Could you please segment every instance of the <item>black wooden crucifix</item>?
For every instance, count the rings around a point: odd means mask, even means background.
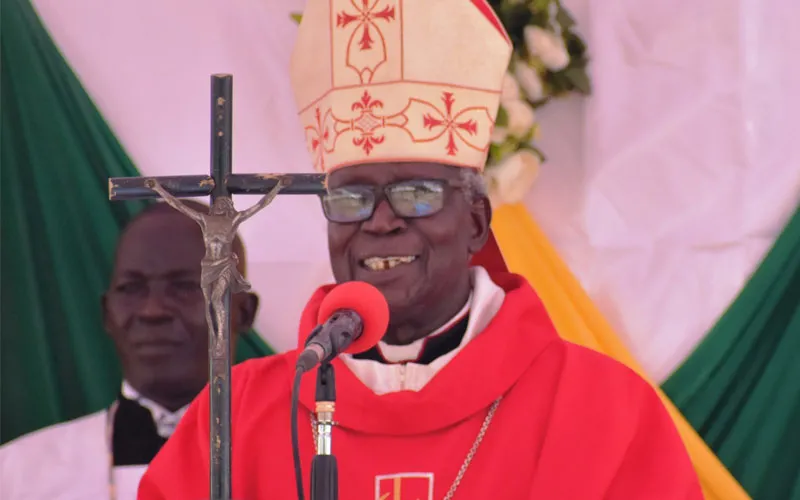
[[[230,303],[231,293],[248,289],[249,285],[236,269],[236,257],[232,250],[232,242],[239,225],[271,202],[276,194],[317,194],[324,192],[324,174],[232,174],[232,75],[211,76],[211,175],[111,178],[109,182],[109,198],[113,201],[161,197],[176,209],[198,222],[203,230],[206,251],[201,278],[201,283],[208,306],[209,341],[210,429],[210,499],[215,500],[231,500],[231,459],[230,386],[231,364]],[[211,196],[211,208],[208,214],[198,213],[180,202],[177,198],[207,196]],[[232,201],[232,194],[263,194],[263,198],[254,206],[241,212],[235,211]]]

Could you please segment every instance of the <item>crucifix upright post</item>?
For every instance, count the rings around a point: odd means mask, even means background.
[[[212,322],[213,333],[209,336],[210,446],[210,498],[230,499],[232,494],[231,475],[231,437],[230,420],[231,403],[230,396],[231,349],[230,320],[219,324]],[[212,207],[220,197],[232,198],[226,180],[232,171],[232,75],[212,77],[212,100],[211,157],[210,173],[214,184],[211,194]],[[223,316],[229,319],[231,292],[227,286],[222,297]],[[206,304],[210,311],[210,318],[215,317],[214,304]]]
[[[231,475],[231,355],[230,302],[232,292],[245,290],[250,287],[236,269],[236,259],[231,250],[234,236],[240,224],[270,203],[280,189],[280,194],[318,194],[324,192],[324,174],[233,174],[232,169],[232,75],[211,75],[211,158],[210,175],[109,178],[109,199],[113,201],[160,197],[176,209],[198,222],[203,230],[206,252],[202,265],[201,281],[208,308],[209,337],[210,477],[210,500],[230,500],[232,492]],[[208,214],[197,213],[182,203],[177,198],[205,196],[211,196],[211,207]],[[264,198],[251,208],[238,212],[233,208],[232,194],[262,194]]]

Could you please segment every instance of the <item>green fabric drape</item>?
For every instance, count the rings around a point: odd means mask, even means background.
[[[108,202],[108,177],[140,175],[52,41],[28,0],[4,0],[0,25],[0,214],[2,218],[0,264],[2,310],[0,321],[0,443],[39,428],[96,411],[108,404],[119,390],[120,373],[113,346],[103,331],[100,312],[100,297],[107,285],[115,244],[121,228],[144,206],[143,202]],[[238,343],[238,360],[273,353],[258,335],[251,332]]]
[[[236,349],[236,357],[235,362],[238,363],[249,359],[276,354],[273,350],[256,331],[251,331],[242,335],[238,339]]]
[[[756,500],[800,500],[800,350],[800,207],[762,263],[738,297],[696,350],[663,385],[663,389],[751,496]]]

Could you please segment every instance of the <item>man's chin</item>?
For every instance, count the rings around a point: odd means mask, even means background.
[[[383,295],[389,304],[396,303],[400,304],[408,301],[412,294],[410,283],[414,281],[402,276],[397,276],[391,279],[364,279],[360,280],[375,286]]]
[[[387,287],[384,289],[378,287],[386,299],[389,306],[391,320],[394,322],[413,315],[419,313],[421,306],[419,303],[419,294],[414,292],[407,287]]]

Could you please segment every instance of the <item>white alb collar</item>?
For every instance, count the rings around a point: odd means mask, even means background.
[[[470,298],[462,311],[441,328],[446,329],[469,313],[467,328],[460,345],[455,349],[443,355],[426,365],[413,362],[396,361],[390,364],[386,364],[371,360],[354,359],[349,353],[340,357],[358,379],[378,395],[402,391],[419,391],[472,340],[484,330],[501,308],[505,297],[505,291],[492,281],[487,271],[481,267],[472,267],[471,272],[473,289]],[[410,346],[386,346],[381,343],[381,352],[387,361],[394,359],[416,359],[420,352],[400,352],[395,350]],[[422,340],[416,349],[422,349]]]
[[[164,438],[169,438],[174,431],[176,426],[187,410],[189,405],[187,405],[175,412],[171,412],[162,406],[155,402],[142,396],[127,381],[123,381],[121,391],[123,396],[128,399],[136,402],[149,410],[151,414],[159,435]]]

